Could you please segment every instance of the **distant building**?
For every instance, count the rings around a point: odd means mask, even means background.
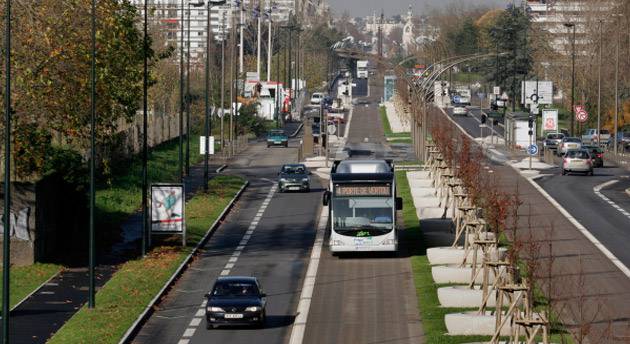
[[[205,56],[207,35],[207,1],[203,1],[205,6],[200,7],[188,6],[189,1],[175,0],[149,0],[148,4],[151,21],[158,26],[163,33],[167,43],[180,49],[182,25],[184,30],[184,49],[188,45],[188,20],[190,20],[190,44],[191,60],[196,61]],[[262,16],[272,4],[271,16],[273,21],[279,23],[288,21],[290,13],[295,13],[296,5],[300,7],[300,11],[305,15],[315,15],[326,8],[323,0],[270,0],[261,0]],[[233,0],[224,5],[211,7],[210,22],[214,40],[221,41],[231,29],[233,14],[235,26],[239,23],[241,14],[238,3]],[[249,21],[255,19],[254,15],[258,13],[257,7],[259,2],[255,0],[244,0],[242,5],[244,20]],[[139,8],[139,12],[143,16],[144,0],[130,0],[131,4]],[[181,23],[182,10],[184,13],[184,22]],[[180,6],[184,3],[184,9]],[[188,13],[190,7],[190,18]]]
[[[569,23],[575,25],[576,37],[576,52],[587,50],[587,46],[591,43],[586,36],[591,30],[588,26],[593,24],[598,18],[606,20],[615,3],[605,1],[597,2],[586,0],[539,0],[533,1],[529,0],[526,5],[526,10],[530,16],[532,25],[542,30],[550,35],[548,42],[555,51],[562,54],[570,54],[572,41],[573,29],[564,25]]]
[[[416,42],[415,39],[415,32],[414,18],[411,5],[410,6],[407,15],[406,22],[403,28],[402,45],[405,55],[411,54],[415,49]]]

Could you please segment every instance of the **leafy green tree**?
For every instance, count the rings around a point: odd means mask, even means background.
[[[14,31],[12,57],[13,77],[12,81],[14,118],[13,138],[16,174],[20,178],[35,178],[43,173],[49,149],[53,144],[71,147],[80,152],[84,152],[88,143],[90,116],[91,0],[41,0],[20,3],[15,9],[13,27],[19,29]],[[97,109],[97,138],[100,145],[107,145],[114,136],[120,124],[133,118],[139,108],[142,92],[143,37],[138,28],[137,9],[127,0],[100,0],[97,6]]]
[[[456,55],[467,55],[477,53],[479,49],[479,32],[472,18],[466,18],[459,29],[447,34],[447,40],[451,51]]]
[[[529,38],[527,33],[530,28],[530,21],[528,16],[521,7],[513,6],[504,11],[497,19],[495,24],[488,29],[490,45],[495,47],[497,54],[497,59],[489,59],[489,71],[487,79],[503,89],[510,90],[510,94],[517,99],[520,92],[520,87],[521,81],[531,72],[533,63],[532,54],[532,45],[528,43]]]

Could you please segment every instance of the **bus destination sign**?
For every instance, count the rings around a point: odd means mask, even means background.
[[[390,184],[382,185],[358,184],[335,184],[335,195],[344,197],[359,196],[384,196],[388,197],[391,196],[391,188]]]

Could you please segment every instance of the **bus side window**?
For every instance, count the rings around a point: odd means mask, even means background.
[[[330,202],[330,198],[331,194],[330,191],[326,191],[323,193],[322,202],[324,206],[328,206],[329,202]]]
[[[396,196],[395,201],[396,210],[402,210],[403,208],[403,201],[401,197],[397,197]]]

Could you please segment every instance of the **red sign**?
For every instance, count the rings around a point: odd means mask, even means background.
[[[580,105],[576,105],[574,108],[575,116],[576,120],[581,123],[583,123],[587,121],[589,116],[584,106]]]

